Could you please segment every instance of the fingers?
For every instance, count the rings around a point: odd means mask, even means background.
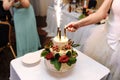
[[[68,27],[67,30],[71,32],[75,32],[77,30],[75,28],[71,27],[72,28]]]
[[[75,32],[77,29],[75,25],[73,24],[75,23],[72,23],[68,24],[66,27],[65,25],[66,30],[70,31],[71,32]]]

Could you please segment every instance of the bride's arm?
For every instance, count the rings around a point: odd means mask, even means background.
[[[87,25],[96,23],[100,21],[104,18],[105,18],[108,13],[109,10],[112,2],[112,0],[104,0],[104,1],[100,8],[94,13],[85,18],[82,19],[78,21],[69,23],[66,27],[67,30],[72,32],[76,31],[79,27],[82,27]]]
[[[94,13],[83,19],[79,21],[78,20],[78,25],[81,27],[87,25],[99,22],[100,21],[104,18],[106,17],[106,15],[108,12],[111,5],[112,0],[104,0],[104,1],[100,8]]]

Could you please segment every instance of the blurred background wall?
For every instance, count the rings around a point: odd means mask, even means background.
[[[96,8],[99,8],[101,4],[102,4],[104,0],[97,0],[97,4]]]
[[[33,6],[35,13],[36,16],[46,16],[47,12],[47,9],[50,4],[54,3],[54,0],[30,0],[30,1]],[[97,0],[97,4],[96,8],[99,8],[102,3],[104,0]],[[64,0],[64,1],[65,1],[66,0]]]
[[[53,0],[30,0],[30,1],[33,6],[35,13],[36,16],[46,16],[48,5],[49,5],[53,2],[55,1]]]

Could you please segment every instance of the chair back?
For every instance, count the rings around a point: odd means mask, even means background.
[[[11,31],[11,27],[9,23],[7,22],[0,22],[0,47],[3,47],[7,45],[9,41],[10,42],[11,42],[10,37]]]

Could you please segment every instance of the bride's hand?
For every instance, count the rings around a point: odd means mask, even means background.
[[[75,32],[79,27],[78,22],[72,22],[65,26],[66,29],[71,32]]]

